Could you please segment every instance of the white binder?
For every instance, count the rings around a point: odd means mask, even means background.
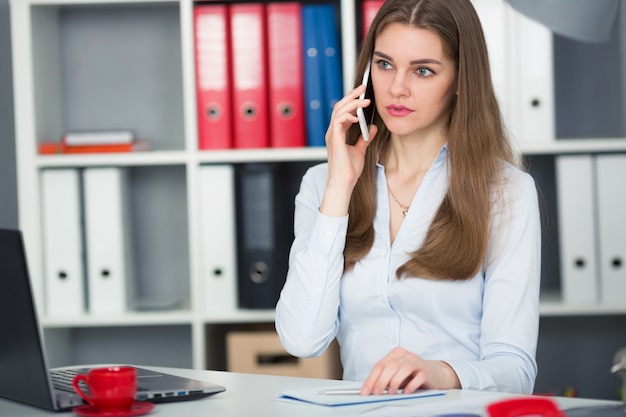
[[[561,283],[563,302],[570,305],[595,304],[599,301],[598,278],[594,197],[594,161],[592,155],[560,155],[555,158],[557,185],[559,241],[560,249]]]
[[[507,69],[509,76],[508,85],[510,94],[507,98],[510,128],[517,143],[521,145],[522,149],[554,143],[556,140],[553,69],[553,35],[547,27],[530,19],[509,7],[509,20],[508,24],[509,42],[509,65]]]
[[[235,223],[234,178],[234,168],[230,165],[206,165],[199,167],[201,244],[201,287],[203,292],[205,313],[209,315],[228,315],[237,311],[237,289],[236,252],[235,238],[236,234]]]
[[[507,126],[509,123],[510,116],[509,111],[509,100],[507,86],[508,69],[507,68],[509,47],[507,43],[507,7],[506,3],[500,0],[472,0],[472,3],[481,21],[486,42],[488,48],[491,76],[495,92],[501,107]]]
[[[626,154],[607,154],[596,156],[597,193],[598,203],[599,253],[601,299],[603,304],[623,306],[626,302],[626,185],[624,181],[626,177]]]
[[[131,246],[129,236],[126,189],[127,181],[124,168],[113,167],[99,168],[85,168],[83,182],[84,188],[85,226],[87,261],[88,291],[88,310],[94,314],[124,313],[132,301],[133,293],[132,275],[130,270],[131,254]]]
[[[83,314],[85,309],[83,245],[81,235],[80,186],[80,179],[78,169],[46,169],[41,172],[42,233],[45,292],[45,310],[48,317],[67,316],[77,316]]]

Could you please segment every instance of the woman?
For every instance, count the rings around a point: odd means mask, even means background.
[[[537,340],[540,263],[540,230],[537,194],[532,178],[518,168],[505,132],[491,82],[487,52],[480,22],[469,0],[387,0],[374,20],[359,57],[356,80],[361,79],[367,63],[371,59],[371,85],[364,100],[359,98],[366,88],[359,85],[335,105],[326,137],[328,163],[311,168],[303,178],[295,209],[295,238],[290,255],[289,273],[276,308],[276,328],[288,353],[307,358],[321,354],[336,336],[339,343],[345,379],[363,381],[361,395],[389,392],[456,388],[531,393],[537,372],[535,354]],[[356,108],[364,107],[371,125],[369,142],[358,133]]]

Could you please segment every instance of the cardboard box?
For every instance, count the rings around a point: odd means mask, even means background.
[[[235,331],[227,333],[227,370],[234,372],[288,376],[334,379],[342,379],[342,368],[339,356],[339,348],[335,340],[321,356],[314,358],[296,358],[286,352],[281,343],[276,331]]]

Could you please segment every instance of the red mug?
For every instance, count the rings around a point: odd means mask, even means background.
[[[87,374],[79,374],[74,377],[72,384],[75,391],[90,405],[96,408],[100,411],[125,411],[130,410],[132,405],[135,400],[135,396],[137,389],[137,373],[135,367],[125,366],[110,366],[112,367],[98,368],[91,369]],[[79,386],[80,381],[84,382],[88,389],[89,395],[84,392]]]

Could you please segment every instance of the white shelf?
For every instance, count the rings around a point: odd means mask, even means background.
[[[120,4],[128,5],[129,4],[178,4],[179,0],[133,0],[130,2],[127,0],[99,0],[95,1],[85,0],[11,0],[11,3],[16,4],[24,4],[36,6],[50,6],[79,5],[79,6],[88,4],[93,5]]]
[[[543,144],[525,144],[520,147],[521,154],[529,155],[557,154],[570,153],[592,153],[615,152],[626,152],[626,138],[585,138],[583,139],[559,139]]]
[[[240,309],[232,314],[218,315],[214,314],[209,317],[205,317],[203,321],[208,324],[226,324],[249,323],[265,323],[269,322],[273,323],[275,318],[275,310],[250,310]]]
[[[176,310],[178,311],[156,312],[130,312],[122,314],[101,316],[88,314],[79,317],[65,318],[57,318],[43,317],[41,324],[47,328],[71,328],[84,327],[141,326],[178,325],[191,325],[193,321],[194,315],[189,310],[185,311]]]
[[[200,164],[221,163],[244,163],[267,162],[300,161],[325,161],[327,157],[326,149],[318,147],[308,148],[278,148],[256,149],[197,151],[190,152],[180,151],[152,151],[129,153],[77,154],[65,155],[43,155],[35,157],[35,163],[38,169],[49,168],[72,167],[105,166],[147,166],[170,165],[184,165],[188,163]]]
[[[36,157],[36,166],[41,169],[46,168],[71,167],[104,166],[143,166],[166,165],[182,165],[186,164],[189,158],[186,152],[180,151],[154,151],[150,152],[120,153],[84,154],[58,155],[45,155]]]
[[[561,302],[542,302],[539,309],[541,317],[573,316],[597,316],[620,315],[626,315],[626,305],[616,306],[618,305],[606,305],[602,304],[592,305],[568,305]]]
[[[196,159],[198,163],[239,163],[262,162],[301,161],[324,161],[327,157],[326,149],[319,147],[312,147],[308,148],[279,148],[257,149],[226,150],[198,152]]]

